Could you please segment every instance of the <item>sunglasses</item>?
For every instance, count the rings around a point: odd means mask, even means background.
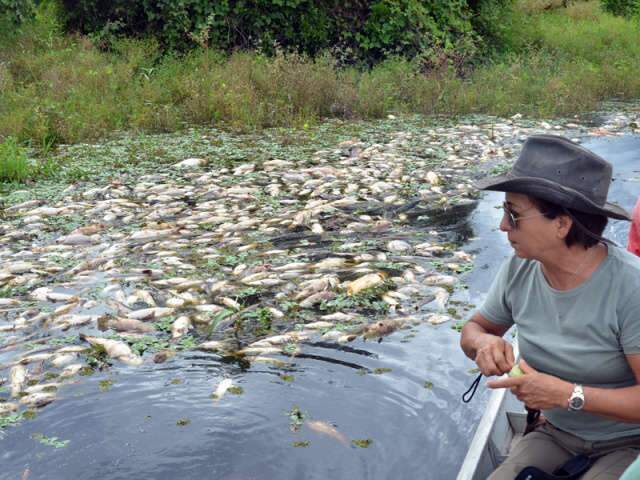
[[[504,213],[506,216],[510,227],[514,229],[518,228],[518,221],[526,219],[538,217],[546,215],[545,213],[541,213],[533,215],[525,216],[520,216],[517,213],[513,212],[506,202],[503,202],[502,206]],[[526,210],[528,210],[536,207],[532,207]]]

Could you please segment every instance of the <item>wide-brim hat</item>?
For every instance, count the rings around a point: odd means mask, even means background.
[[[478,189],[527,194],[567,208],[586,213],[600,215],[623,220],[631,220],[629,213],[623,208],[607,201],[607,197],[612,178],[612,165],[594,153],[564,137],[552,135],[533,135],[526,140],[520,154],[511,171],[503,175],[485,178],[475,182]]]

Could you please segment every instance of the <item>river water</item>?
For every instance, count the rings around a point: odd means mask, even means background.
[[[476,375],[469,371],[475,365],[459,351],[459,334],[449,323],[436,326],[424,325],[396,332],[379,343],[360,339],[345,345],[318,343],[305,346],[304,355],[290,359],[286,369],[255,363],[246,369],[236,363],[224,363],[214,354],[190,352],[167,364],[108,370],[65,388],[61,399],[39,411],[36,418],[4,431],[0,444],[0,479],[45,479],[166,480],[173,478],[231,480],[270,479],[382,479],[397,478],[454,479],[489,394],[482,386],[472,404],[463,404],[459,398]],[[510,247],[499,230],[501,194],[487,193],[467,219],[450,224],[450,234],[464,240],[464,250],[475,254],[475,268],[464,278],[468,288],[458,299],[479,304],[502,259],[510,254]],[[640,137],[585,138],[585,145],[614,163],[614,179],[609,198],[630,210],[640,191]],[[348,440],[372,440],[368,448],[360,448],[302,426],[297,428],[289,415],[293,411],[301,411],[305,418],[329,423]],[[231,377],[242,390],[242,395],[227,394],[216,403],[209,396],[222,377]],[[614,221],[606,230],[609,237],[624,244],[629,224]],[[33,441],[34,432],[69,441],[65,448],[56,448]],[[106,379],[114,383],[106,390]]]

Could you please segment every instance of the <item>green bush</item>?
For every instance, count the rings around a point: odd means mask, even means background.
[[[211,2],[204,0],[152,0],[140,1],[118,0],[103,2],[99,0],[62,0],[66,24],[69,29],[92,35],[102,46],[109,46],[112,39],[120,36],[157,37],[165,49],[185,51],[195,46],[208,47],[229,53],[237,49],[257,49],[263,53],[274,54],[277,50],[292,51],[313,56],[326,49],[332,49],[347,62],[361,61],[373,63],[391,55],[400,54],[409,58],[434,48],[451,49],[459,40],[472,35],[471,12],[465,0],[452,0],[445,2],[438,0],[354,0],[346,3],[336,0],[256,0],[249,2],[234,0]],[[475,0],[480,4],[504,0]]]
[[[635,15],[640,14],[640,0],[601,0],[604,10],[614,15],[621,16],[630,17]]]
[[[34,9],[34,5],[32,0],[0,0],[0,23],[1,21],[0,27],[8,28],[10,24],[17,25],[32,17]]]
[[[19,182],[29,178],[30,169],[25,150],[19,146],[14,137],[9,137],[2,143],[0,143],[0,182]]]

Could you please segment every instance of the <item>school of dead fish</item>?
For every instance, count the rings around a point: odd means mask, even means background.
[[[570,135],[618,133],[630,123],[624,116],[613,117],[612,123],[593,131],[575,124],[522,123],[517,116],[503,122],[432,129],[417,133],[397,132],[389,143],[368,145],[351,140],[295,162],[276,159],[226,168],[211,167],[206,159],[190,158],[175,165],[173,174],[155,173],[139,177],[136,183],[113,182],[96,188],[70,185],[57,203],[32,200],[6,207],[0,233],[0,291],[22,293],[0,297],[0,386],[5,382],[7,393],[0,401],[0,415],[50,404],[64,383],[77,376],[85,364],[88,346],[99,346],[110,359],[132,367],[170,359],[176,352],[164,351],[142,357],[132,350],[129,343],[143,336],[168,336],[174,343],[190,333],[200,340],[197,348],[225,355],[240,355],[251,361],[279,364],[278,355],[294,355],[312,340],[348,342],[360,337],[374,340],[409,325],[443,323],[452,319],[447,313],[449,294],[458,283],[459,265],[473,261],[470,255],[452,247],[436,227],[422,227],[419,237],[411,223],[452,209],[473,207],[472,169],[486,161],[499,162],[516,155],[523,138],[542,131]],[[353,297],[383,285],[379,299],[389,307],[386,315],[367,315],[349,308],[328,313],[320,308],[340,296]],[[271,334],[238,337],[234,322],[257,307],[265,308],[273,325]],[[71,231],[46,233],[49,218],[81,217],[85,224]],[[400,145],[418,141],[425,147],[419,157],[397,153]],[[309,428],[346,442],[329,424],[306,422]],[[233,384],[232,379],[223,379],[211,394],[218,402]],[[47,340],[78,333],[74,345],[50,345]],[[239,293],[249,288],[258,293],[249,306],[239,299]],[[293,319],[281,306],[285,302],[306,315]],[[170,333],[157,331],[155,323],[170,320]],[[429,268],[428,259],[437,259],[446,271]],[[391,262],[402,265],[402,271],[380,267]],[[25,348],[30,341],[38,343],[37,349]],[[407,193],[406,184],[418,185]]]

